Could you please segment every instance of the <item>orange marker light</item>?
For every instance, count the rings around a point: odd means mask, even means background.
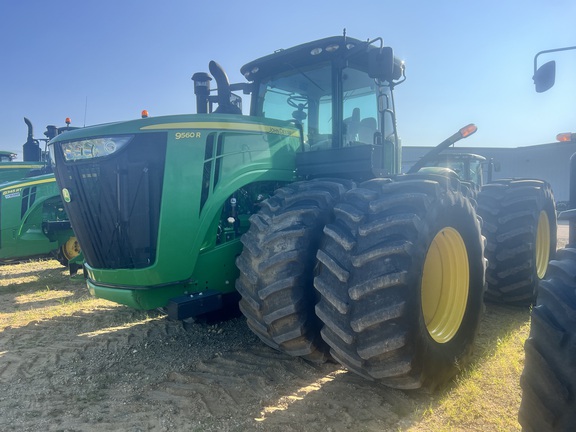
[[[576,134],[571,133],[567,132],[569,133],[561,133],[556,136],[557,141],[564,142],[569,142],[575,140],[572,138],[576,138],[573,136]]]
[[[69,125],[71,124],[71,120],[68,116],[65,120],[65,122],[68,126]]]
[[[477,129],[476,125],[472,124],[470,124],[460,129],[460,131],[459,131],[462,137],[462,138],[466,138],[471,135],[475,133],[477,130]]]
[[[149,116],[149,114],[147,110],[142,110],[141,115],[142,118],[148,118]]]

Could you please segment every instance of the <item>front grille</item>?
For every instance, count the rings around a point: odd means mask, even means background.
[[[70,191],[71,199],[70,203],[65,203],[65,208],[81,246],[86,260],[90,267],[104,269],[143,268],[151,265],[156,260],[156,252],[167,137],[165,133],[147,133],[137,135],[125,148],[110,156],[73,162],[64,162],[61,151],[56,152],[56,176],[61,188],[65,187]]]

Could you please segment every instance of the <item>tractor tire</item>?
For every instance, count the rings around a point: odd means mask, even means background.
[[[76,237],[71,237],[64,243],[60,247],[56,252],[56,259],[64,266],[69,266],[69,261],[75,258],[79,255],[81,251],[80,246]]]
[[[396,178],[371,180],[348,192],[334,208],[335,220],[324,228],[324,238],[317,256],[319,264],[314,284],[321,296],[315,312],[324,324],[320,333],[329,346],[332,357],[351,371],[370,379],[377,380],[388,386],[401,389],[434,388],[444,384],[468,361],[483,310],[485,260],[483,256],[484,240],[481,235],[480,221],[469,199],[463,194],[458,180],[438,176],[415,174]]]
[[[557,241],[557,228],[554,198],[549,184],[541,180],[508,179],[485,185],[478,196],[478,212],[483,220],[483,233],[487,241],[486,256],[488,260],[486,301],[522,306],[533,304],[536,298],[538,283],[545,276],[549,260],[554,257]]]
[[[558,251],[557,260],[550,261],[548,277],[540,283],[537,305],[532,311],[530,335],[525,344],[525,364],[520,383],[523,391],[519,414],[519,421],[525,432],[573,431],[576,426],[576,249],[566,248]]]
[[[245,316],[249,327],[264,343],[280,351],[318,363],[328,360],[328,349],[320,337],[319,332],[321,324],[315,315],[316,292],[313,287],[313,274],[316,263],[316,255],[324,225],[331,219],[333,206],[343,193],[354,186],[352,182],[342,180],[320,179],[290,184],[276,191],[275,195],[262,203],[260,211],[250,217],[250,229],[242,236],[243,250],[236,263],[241,273],[236,283],[236,290],[241,294],[240,309]]]
[[[462,193],[470,200],[474,208],[477,209],[477,204],[478,194],[480,193],[481,187],[477,184],[473,182],[469,181],[460,180]]]

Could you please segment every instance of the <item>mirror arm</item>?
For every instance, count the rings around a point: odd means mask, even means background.
[[[572,46],[568,47],[554,49],[544,50],[537,53],[534,58],[534,74],[536,74],[537,68],[537,60],[540,55],[543,54],[554,52],[558,52],[576,49],[576,46]]]

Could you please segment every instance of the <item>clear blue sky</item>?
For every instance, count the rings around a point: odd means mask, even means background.
[[[104,0],[94,1],[0,0],[0,148],[20,152],[26,137],[25,116],[33,122],[36,136],[40,138],[47,124],[63,125],[67,116],[78,126],[137,118],[143,108],[153,116],[196,112],[191,77],[194,72],[208,70],[208,62],[214,58],[225,68],[232,82],[244,81],[238,69],[246,62],[280,49],[327,36],[339,35],[345,27],[349,36],[364,39],[381,36],[406,63],[408,80],[396,89],[397,115],[403,145],[434,145],[463,125],[474,121],[480,130],[464,143],[468,146],[519,146],[553,142],[557,132],[576,131],[576,51],[557,54],[557,79],[555,87],[547,93],[536,94],[531,80],[534,54],[540,50],[576,44],[576,33],[573,23],[576,13],[576,3],[572,0],[397,1],[379,0],[331,1],[217,0],[211,3],[189,0]]]

